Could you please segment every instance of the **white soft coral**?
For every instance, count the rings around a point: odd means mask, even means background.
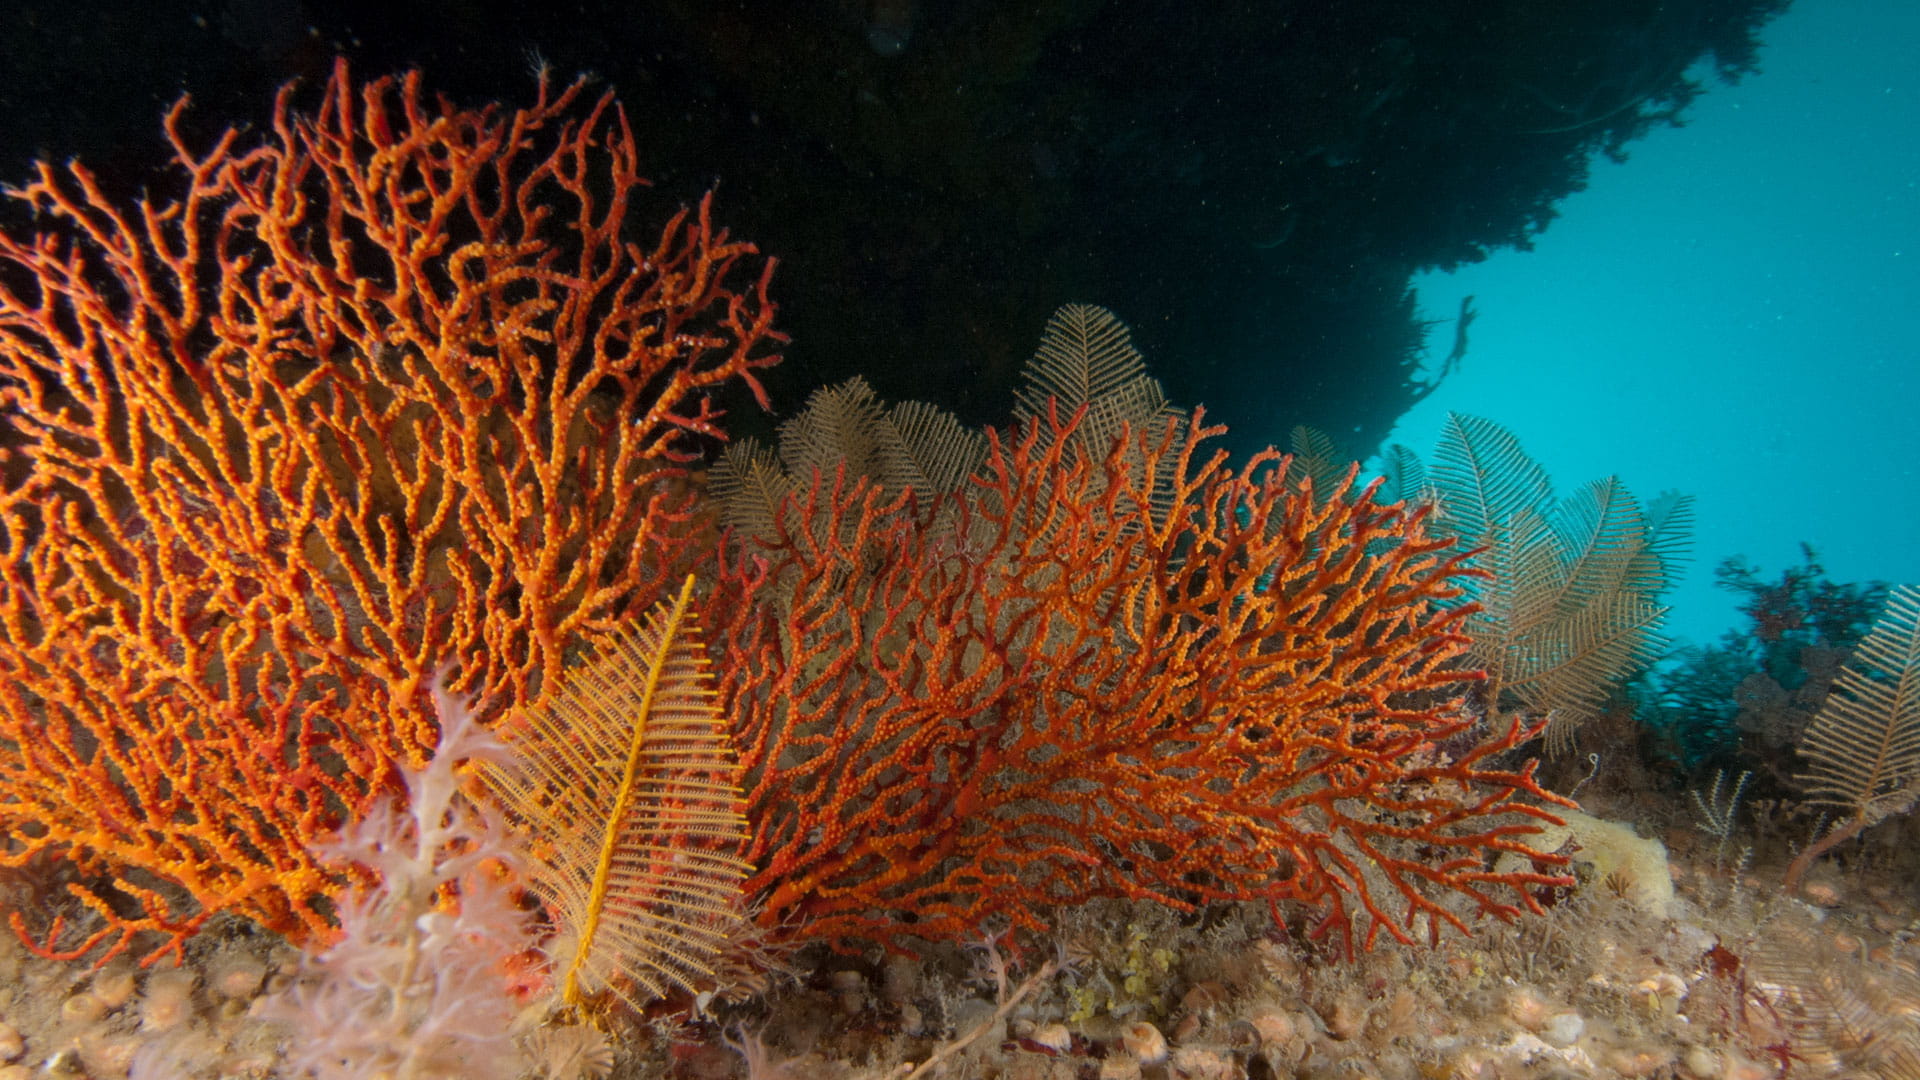
[[[474,721],[470,711],[437,684],[434,691],[441,722],[440,746],[424,770],[406,774],[409,805],[384,804],[347,830],[332,847],[332,856],[374,870],[379,886],[347,895],[338,912],[342,936],[338,943],[307,961],[299,979],[270,1002],[269,1012],[292,1028],[285,1075],[327,1080],[381,1076],[404,1080],[434,1077],[513,1078],[527,1065],[511,1034],[522,1007],[513,990],[512,963],[530,947],[533,927],[492,863],[513,861],[504,826],[460,794],[455,765],[462,761],[505,758],[507,749]]]

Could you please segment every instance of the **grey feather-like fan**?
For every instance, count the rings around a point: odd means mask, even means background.
[[[1330,435],[1311,426],[1297,425],[1290,432],[1289,455],[1287,461],[1287,482],[1293,490],[1306,490],[1310,484],[1315,505],[1322,505],[1338,490],[1357,465],[1353,459],[1342,454]]]
[[[1828,933],[1789,912],[1766,924],[1746,949],[1751,990],[1768,1003],[1772,1017],[1792,1035],[1796,1063],[1805,1062],[1813,1075],[1850,1077],[1859,1080],[1920,1080],[1920,1029],[1912,1021],[1920,1009],[1920,980],[1903,970],[1861,958],[1834,954]]]
[[[770,537],[781,500],[821,479],[829,484],[837,473],[874,480],[888,497],[909,490],[932,496],[958,490],[986,458],[987,436],[933,405],[913,400],[887,407],[859,377],[813,392],[803,410],[780,426],[778,455],[747,439],[731,446],[714,469],[709,483],[721,502],[723,523],[748,535]],[[1015,420],[1025,423],[1043,421],[1051,407],[1062,422],[1084,408],[1085,415],[1071,439],[1091,456],[1104,459],[1123,430],[1159,438],[1173,412],[1159,383],[1148,375],[1143,357],[1131,344],[1128,328],[1110,311],[1093,305],[1069,304],[1054,312],[1016,392]]]
[[[1474,590],[1482,609],[1466,622],[1473,660],[1489,672],[1489,697],[1495,709],[1514,706],[1550,719],[1548,749],[1558,752],[1570,747],[1573,730],[1599,712],[1610,690],[1658,654],[1658,627],[1666,611],[1654,598],[1670,583],[1688,531],[1690,499],[1665,495],[1645,510],[1614,477],[1589,483],[1567,500],[1556,502],[1550,480],[1509,431],[1485,419],[1449,415],[1429,478],[1440,504],[1439,526],[1467,547],[1481,549],[1475,564],[1493,576]]]
[[[813,392],[803,410],[780,426],[778,455],[749,439],[732,445],[712,472],[710,483],[723,508],[723,523],[750,535],[770,537],[781,499],[812,484],[816,475],[829,484],[837,472],[874,480],[889,497],[909,489],[928,495],[957,490],[986,457],[986,438],[943,410],[921,401],[884,406],[864,380],[857,377]]]
[[[1015,420],[1026,422],[1045,418],[1051,399],[1062,421],[1084,406],[1088,413],[1073,438],[1097,456],[1104,456],[1125,425],[1137,434],[1150,426],[1157,429],[1172,412],[1160,384],[1148,375],[1144,359],[1131,342],[1129,328],[1110,311],[1096,305],[1070,304],[1057,309],[1045,327],[1035,355],[1024,368],[1021,386],[1016,390]]]
[[[1816,858],[1884,819],[1909,811],[1920,798],[1920,588],[1905,585],[1891,590],[1884,613],[1844,667],[1832,691],[1803,736],[1800,753],[1810,767],[1799,777],[1809,802],[1839,809],[1843,815],[1833,828],[1802,850],[1788,869],[1785,885],[1792,892]]]
[[[1109,310],[1095,305],[1070,304],[1057,309],[1045,327],[1035,354],[1023,370],[1022,384],[1016,391],[1015,420],[1023,424],[1041,423],[1041,438],[1047,438],[1045,422],[1050,406],[1062,422],[1083,408],[1086,413],[1071,435],[1069,444],[1097,460],[1106,458],[1124,432],[1130,440],[1163,438],[1170,430],[1167,421],[1176,414],[1158,381],[1148,375],[1144,358],[1132,344],[1128,327]],[[1174,498],[1165,476],[1149,477],[1151,510],[1163,521]],[[1123,463],[1137,472],[1145,467],[1146,456],[1136,442],[1121,450]]]

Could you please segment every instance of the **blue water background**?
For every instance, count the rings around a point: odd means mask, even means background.
[[[1691,110],[1686,128],[1660,131],[1633,147],[1627,165],[1596,161],[1590,189],[1569,199],[1534,251],[1505,253],[1453,274],[1429,274],[1417,282],[1424,315],[1450,318],[1464,293],[1476,296],[1469,352],[1460,371],[1402,421],[1393,437],[1430,459],[1442,419],[1450,409],[1485,416],[1513,430],[1565,495],[1592,478],[1616,474],[1644,501],[1669,488],[1696,495],[1695,556],[1670,602],[1669,634],[1703,644],[1738,623],[1733,595],[1713,587],[1712,567],[1725,555],[1746,555],[1771,579],[1812,543],[1834,581],[1920,582],[1920,59],[1920,4],[1905,0],[1803,0],[1766,31],[1761,73],[1731,87],[1716,85]],[[1450,322],[1432,332],[1434,362],[1453,342]]]

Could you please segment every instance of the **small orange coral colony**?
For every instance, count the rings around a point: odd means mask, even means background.
[[[53,925],[45,947],[83,953],[112,934],[159,929],[171,948],[214,912],[233,911],[300,939],[325,934],[341,882],[319,868],[308,847],[392,783],[393,762],[420,764],[435,738],[426,688],[440,666],[457,663],[461,691],[491,704],[525,703],[560,669],[566,644],[637,611],[687,571],[692,498],[677,469],[689,434],[717,434],[708,391],[774,362],[767,261],[711,224],[707,203],[680,212],[650,244],[630,236],[640,148],[616,103],[542,85],[529,108],[468,110],[423,98],[416,75],[356,85],[340,64],[313,115],[298,113],[283,90],[264,139],[229,131],[202,154],[186,145],[177,105],[166,119],[182,193],[119,205],[83,167],[48,167],[13,196],[38,213],[38,231],[0,233],[0,819],[6,863],[62,855],[111,889],[72,887],[107,928],[72,944]],[[182,887],[194,903],[177,909],[160,890]]]

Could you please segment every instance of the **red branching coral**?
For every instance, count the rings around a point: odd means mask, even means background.
[[[1406,939],[1484,913],[1507,918],[1536,905],[1529,890],[1555,879],[1540,871],[1496,871],[1490,862],[1550,815],[1531,768],[1504,772],[1487,761],[1524,734],[1510,729],[1455,757],[1442,748],[1471,743],[1459,667],[1461,555],[1428,534],[1424,510],[1379,505],[1348,482],[1322,500],[1286,481],[1285,459],[1270,450],[1236,469],[1201,448],[1210,434],[1199,415],[1121,440],[1103,460],[1083,452],[1057,416],[994,440],[987,465],[955,496],[887,498],[869,481],[819,475],[780,513],[773,536],[730,552],[708,621],[720,635],[723,706],[735,716],[755,832],[752,852],[769,919],[801,918],[829,939],[963,936],[994,918],[1035,928],[1043,907],[1104,895],[1151,898],[1178,906],[1224,897],[1303,901],[1322,912],[1322,930]]]
[[[680,212],[650,245],[630,239],[639,144],[610,96],[583,106],[578,83],[512,112],[427,101],[415,75],[356,86],[339,65],[315,115],[297,113],[283,91],[268,134],[256,142],[231,130],[202,154],[181,137],[178,105],[166,123],[184,193],[118,205],[83,167],[47,167],[13,195],[40,215],[41,232],[0,236],[0,862],[62,853],[105,888],[74,887],[107,928],[63,950],[83,953],[111,934],[158,929],[171,949],[213,912],[236,911],[297,939],[329,933],[328,904],[341,890],[307,849],[393,784],[395,762],[419,768],[436,740],[426,689],[440,666],[457,662],[462,693],[523,704],[560,670],[566,646],[650,602],[686,570],[692,493],[679,469],[689,434],[717,434],[709,391],[773,362],[766,263],[711,224],[707,204]]]

